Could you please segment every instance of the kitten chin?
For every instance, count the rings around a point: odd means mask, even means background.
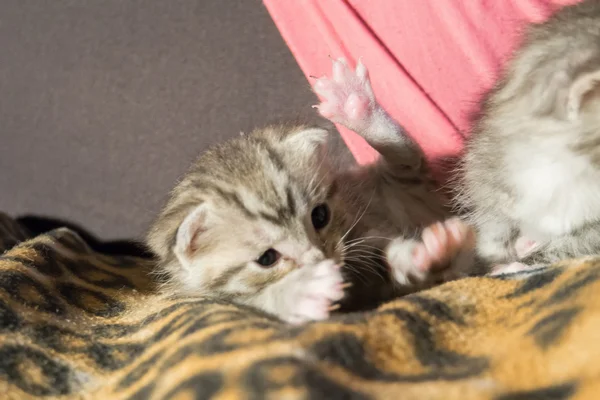
[[[459,175],[462,181],[457,196],[457,204],[466,211],[479,232],[478,252],[491,262],[507,263],[519,260],[528,265],[551,263],[561,259],[592,254],[600,251],[600,101],[600,2],[588,0],[560,10],[546,22],[529,28],[522,46],[515,54],[497,85],[484,99],[481,112],[469,141]]]

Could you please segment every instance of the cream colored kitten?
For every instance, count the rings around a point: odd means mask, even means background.
[[[588,1],[562,9],[546,22],[532,27],[528,30],[524,43],[510,62],[502,79],[486,98],[474,132],[468,144],[463,167],[463,183],[459,204],[469,212],[470,221],[478,228],[478,253],[489,261],[497,263],[521,262],[505,271],[512,271],[574,257],[600,253],[600,0]]]

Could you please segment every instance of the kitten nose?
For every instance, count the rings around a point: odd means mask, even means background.
[[[312,247],[303,253],[301,257],[301,265],[310,264],[315,264],[320,261],[324,260],[324,256],[321,250],[317,249],[319,248]]]

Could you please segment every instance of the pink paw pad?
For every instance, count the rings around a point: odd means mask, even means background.
[[[355,70],[350,69],[343,57],[333,61],[333,78],[323,77],[318,79],[313,86],[316,93],[322,97],[322,103],[314,107],[318,109],[320,114],[333,122],[341,124],[353,130],[360,130],[369,124],[372,115],[375,102],[366,67],[359,61]]]
[[[534,241],[525,237],[519,237],[515,242],[515,250],[518,258],[523,258],[533,251],[537,246],[537,242]]]
[[[474,230],[468,225],[457,218],[452,218],[443,223],[439,222],[425,228],[422,234],[422,242],[414,247],[412,255],[415,266],[424,272],[431,270],[443,269],[449,266],[451,262],[461,250],[475,245],[475,237]]]

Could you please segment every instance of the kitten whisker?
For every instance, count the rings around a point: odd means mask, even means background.
[[[358,223],[362,218],[365,214],[371,203],[375,192],[375,190],[373,190],[369,201],[362,212],[361,215],[356,218],[354,222],[343,236],[340,238],[339,242],[343,242],[346,237]]]
[[[346,242],[346,243],[350,243],[354,241],[372,239],[381,239],[390,241],[393,240],[392,238],[380,236],[364,236],[362,237],[353,239]]]
[[[369,258],[351,257],[347,259],[349,260],[361,264],[360,267],[356,266],[352,266],[353,271],[357,273],[362,275],[362,272],[368,272],[372,274],[372,275],[376,275],[381,279],[385,281],[385,277],[379,271],[380,267],[378,263],[373,260]],[[363,267],[369,267],[367,268],[361,268]],[[345,265],[348,266],[348,264]]]
[[[363,244],[359,242],[348,246],[346,246],[342,249],[342,253],[345,255],[350,254],[354,251],[359,250],[367,251],[371,251],[370,255],[371,254],[378,257],[382,255],[381,252],[380,254],[381,250],[379,247]],[[378,253],[373,253],[372,250],[374,250]]]
[[[373,249],[378,251],[382,250],[379,247],[366,244],[362,244],[360,243],[351,247],[350,249],[356,249],[354,248],[361,249]]]
[[[346,256],[354,254],[359,254],[376,257],[380,257],[381,255],[380,253],[374,252],[370,250],[366,249],[353,249],[346,253]]]
[[[354,273],[354,275],[364,283],[368,283],[368,280],[363,276],[362,271],[353,266],[354,265],[349,264],[345,263],[347,264],[344,264],[344,268],[349,271],[353,273]]]

